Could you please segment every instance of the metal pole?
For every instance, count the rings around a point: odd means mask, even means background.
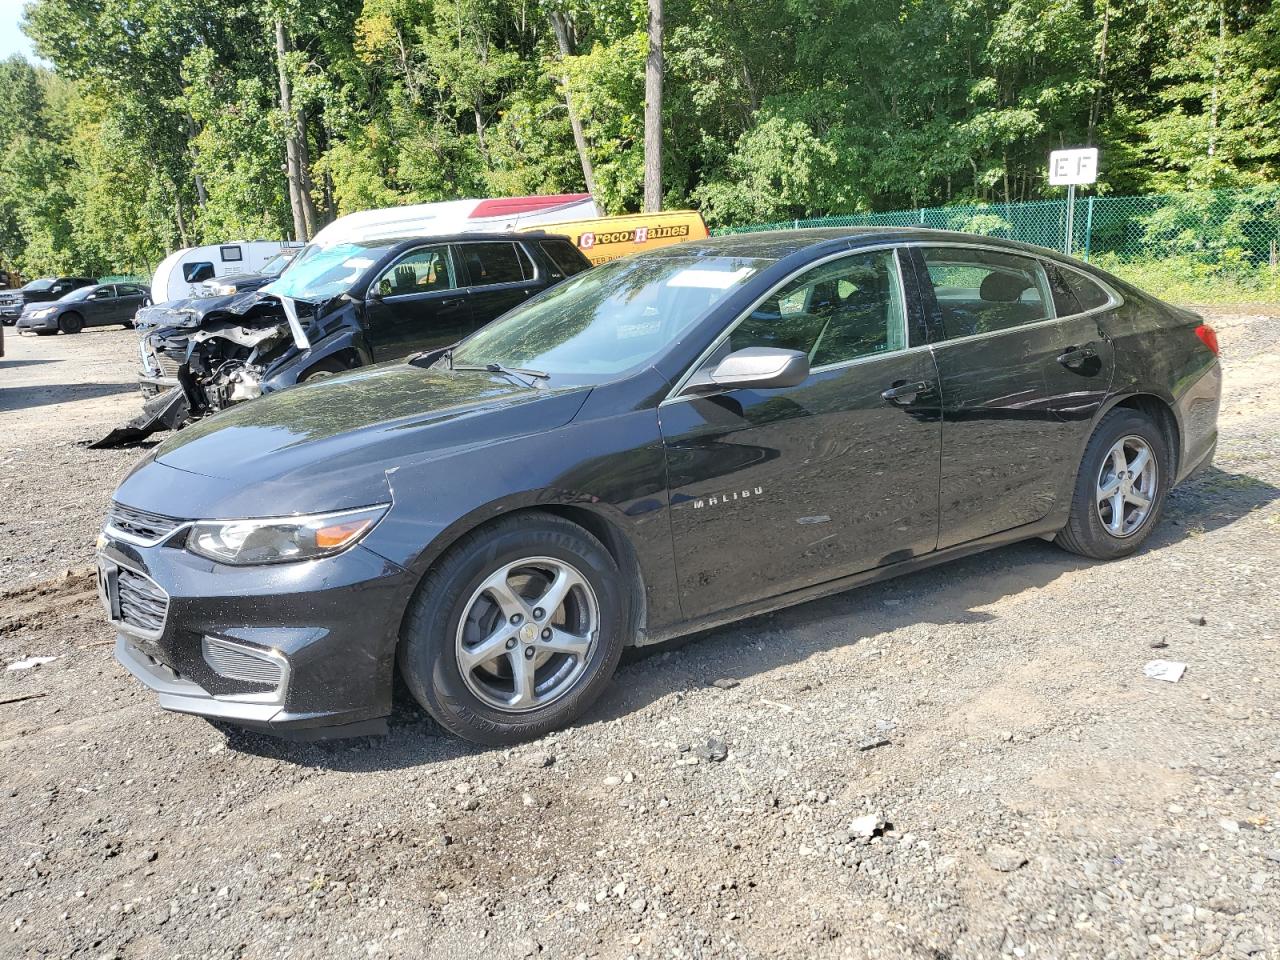
[[[1091,251],[1091,238],[1094,202],[1094,196],[1088,197],[1087,206],[1085,249],[1084,260],[1088,263]]]
[[[1064,242],[1064,252],[1069,256],[1072,250],[1075,189],[1075,184],[1068,185],[1065,235]]]

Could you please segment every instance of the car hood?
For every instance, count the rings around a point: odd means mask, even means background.
[[[145,501],[135,505],[184,517],[197,505],[202,516],[258,516],[332,509],[349,501],[369,503],[388,491],[388,476],[407,464],[448,456],[450,452],[558,427],[574,419],[591,388],[529,387],[499,375],[422,368],[406,361],[368,368],[268,395],[193,424],[166,441],[123,483],[118,495],[130,504],[130,488],[151,463],[222,482],[218,503],[183,504],[182,486],[176,484],[164,507],[156,501],[152,482]]]

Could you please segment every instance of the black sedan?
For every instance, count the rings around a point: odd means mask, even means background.
[[[149,291],[141,285],[128,283],[103,283],[78,288],[51,303],[35,303],[26,305],[17,322],[17,331],[29,330],[39,335],[51,335],[59,332],[75,334],[90,326],[117,325],[132,327],[137,310],[151,302]]]
[[[396,668],[417,700],[449,731],[497,745],[539,735],[572,721],[605,691],[624,646],[657,641],[1035,536],[1092,559],[1115,559],[1136,551],[1153,530],[1171,487],[1213,459],[1221,379],[1215,335],[1195,314],[1165,304],[1114,277],[1040,248],[947,232],[851,229],[768,233],[691,242],[600,266],[543,293],[449,349],[346,374],[233,409],[187,428],[147,456],[118,488],[99,545],[100,581],[122,664],[158,693],[161,706],[277,731],[366,732],[386,723]]]

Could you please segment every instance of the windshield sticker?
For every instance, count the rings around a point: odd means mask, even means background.
[[[742,267],[735,271],[727,272],[695,268],[686,269],[674,274],[668,282],[668,287],[681,287],[725,290],[730,288],[755,272],[753,267]]]
[[[376,262],[372,259],[361,257],[354,257],[343,261],[343,266],[360,269],[368,268]]]

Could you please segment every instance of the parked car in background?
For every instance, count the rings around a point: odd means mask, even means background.
[[[198,297],[226,296],[258,289],[276,279],[296,257],[301,248],[284,249],[255,272],[235,273],[202,283],[199,288]]]
[[[700,213],[696,209],[624,215],[541,224],[525,229],[566,236],[595,266],[623,256],[645,252],[686,241],[707,238],[709,232]]]
[[[452,733],[498,745],[540,735],[574,720],[604,692],[626,644],[649,644],[1027,538],[1047,538],[1084,557],[1110,561],[1135,552],[1156,527],[1169,490],[1213,459],[1222,376],[1214,331],[1195,313],[1170,306],[1112,276],[1047,250],[990,238],[928,230],[852,228],[722,236],[621,259],[579,274],[445,350],[273,395],[184,429],[143,460],[115,491],[99,545],[100,580],[120,662],[159,694],[161,706],[276,731],[329,727],[360,734],[386,723],[397,668],[416,700]],[[1136,572],[1099,573],[1098,583],[1125,584]]]
[[[450,345],[524,301],[591,265],[566,239],[535,234],[458,234],[444,237],[372,239],[309,247],[278,280],[254,292],[158,305],[140,312],[138,320],[146,329],[140,347],[143,368],[139,383],[146,401],[142,416],[97,442],[98,448],[133,442],[158,430],[171,429],[265,393],[358,367]]]
[[[24,309],[17,323],[17,331],[29,330],[39,335],[49,335],[61,332],[69,334],[79,333],[86,327],[112,325],[132,327],[138,310],[152,301],[147,287],[133,283],[105,283],[78,288],[52,303],[29,304]]]
[[[32,280],[16,291],[0,291],[0,322],[14,326],[28,304],[55,301],[71,291],[98,283],[95,279],[82,277],[43,277]]]

